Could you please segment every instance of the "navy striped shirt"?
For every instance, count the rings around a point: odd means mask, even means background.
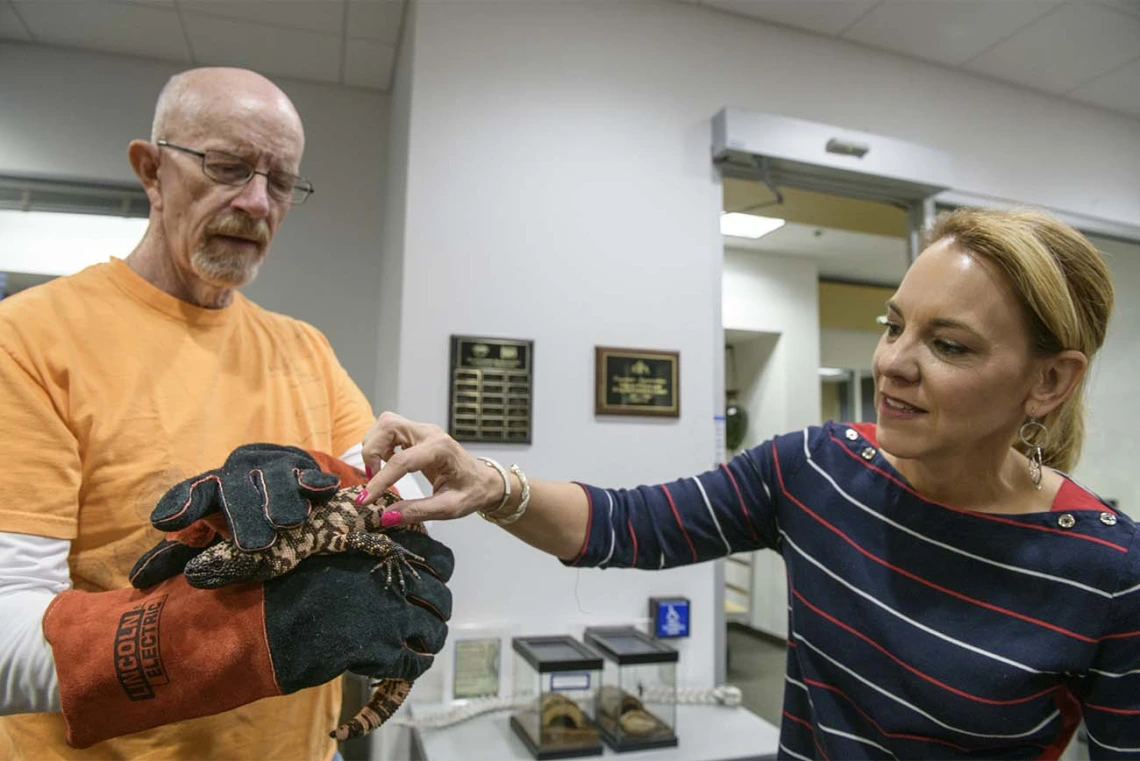
[[[783,555],[788,576],[789,630],[780,757],[800,759],[910,758],[1050,758],[1062,753],[1083,715],[1089,732],[1091,758],[1140,758],[1140,550],[1135,522],[1067,479],[1051,512],[1013,515],[965,511],[934,503],[919,496],[878,451],[874,426],[829,424],[771,440],[698,477],[624,491],[585,486],[592,508],[586,544],[571,565],[657,569],[704,561],[738,552],[770,547]]]

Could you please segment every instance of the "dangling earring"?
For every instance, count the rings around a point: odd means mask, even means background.
[[[1042,440],[1047,439],[1048,430],[1038,418],[1030,417],[1030,419],[1022,425],[1019,431],[1019,439],[1028,451],[1029,461],[1029,470],[1032,482],[1037,490],[1041,489],[1043,466],[1042,449],[1039,443],[1030,442],[1030,438],[1035,439],[1039,436]]]

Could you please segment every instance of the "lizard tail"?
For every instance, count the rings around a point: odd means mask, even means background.
[[[330,732],[330,736],[341,741],[366,735],[386,722],[404,702],[411,688],[411,683],[404,679],[382,679],[374,683],[374,691],[370,700],[350,721],[340,725],[336,730]]]

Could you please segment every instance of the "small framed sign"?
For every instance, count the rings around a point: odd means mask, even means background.
[[[596,373],[595,415],[631,415],[679,417],[680,409],[679,382],[679,352],[607,347],[595,347]]]
[[[454,699],[467,699],[491,696],[499,697],[500,688],[501,640],[496,637],[481,639],[459,639],[454,644],[454,668],[452,686]]]
[[[518,626],[512,623],[479,623],[453,626],[444,647],[437,656],[443,679],[443,702],[474,700],[486,697],[502,697],[510,694],[513,677],[513,659],[508,657],[512,639],[520,634]]]

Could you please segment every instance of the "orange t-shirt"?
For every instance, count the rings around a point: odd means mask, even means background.
[[[262,309],[237,293],[228,308],[212,310],[195,307],[158,290],[118,259],[18,294],[0,303],[0,530],[72,540],[69,566],[73,585],[80,590],[103,591],[127,586],[127,574],[141,553],[161,538],[147,520],[155,501],[175,482],[220,465],[233,448],[253,441],[287,444],[339,455],[361,440],[374,419],[367,400],[340,365],[323,334],[303,322]],[[0,718],[0,759],[203,758],[323,759],[336,749],[327,732],[336,726],[340,700],[339,681],[325,686],[258,702],[223,714],[173,724],[79,750],[66,747],[64,722],[59,714],[30,714]]]

